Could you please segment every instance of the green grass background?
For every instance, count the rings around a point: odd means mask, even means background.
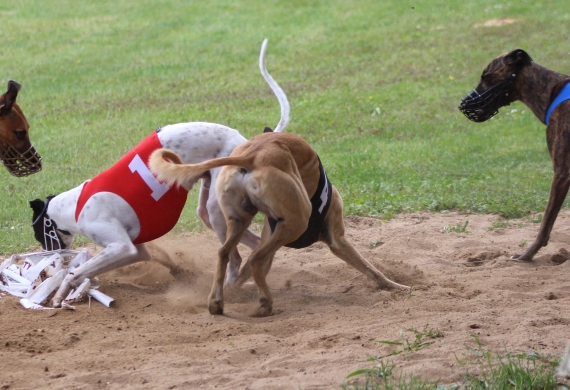
[[[347,214],[390,216],[398,212],[456,210],[516,217],[544,210],[552,173],[545,143],[544,127],[521,102],[502,109],[497,117],[483,124],[471,123],[457,109],[461,97],[475,87],[482,69],[494,56],[520,47],[526,50],[538,63],[561,72],[568,73],[570,11],[565,0],[539,1],[521,0],[500,2],[488,0],[284,1],[266,0],[158,1],[120,0],[89,2],[41,0],[0,2],[1,30],[0,83],[3,90],[11,78],[23,84],[18,100],[30,123],[32,141],[45,160],[42,173],[18,180],[0,166],[0,255],[21,252],[34,245],[28,201],[70,189],[108,167],[158,126],[185,121],[210,121],[234,127],[249,138],[278,123],[279,105],[260,75],[257,64],[262,39],[269,38],[267,68],[288,94],[292,109],[289,131],[302,136],[317,150],[332,180],[343,197]],[[176,231],[191,231],[203,229],[195,214],[197,191],[193,191]],[[475,24],[498,18],[513,18],[517,23],[496,27],[473,28]]]

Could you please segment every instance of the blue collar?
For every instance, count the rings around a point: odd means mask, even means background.
[[[549,107],[546,113],[545,118],[545,124],[548,125],[550,118],[551,115],[555,108],[563,102],[567,100],[570,100],[570,82],[568,82],[562,89],[560,92],[553,101]]]

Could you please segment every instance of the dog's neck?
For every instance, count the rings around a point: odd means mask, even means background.
[[[57,224],[58,229],[68,231],[73,235],[80,233],[78,230],[77,224],[75,220],[75,214],[77,202],[83,188],[83,184],[79,186],[58,195],[51,200],[48,206],[47,213],[50,218]]]
[[[534,62],[524,67],[521,71],[515,82],[515,89],[519,95],[518,99],[530,108],[540,121],[544,123],[546,113],[551,103],[561,90],[566,83],[570,81],[570,77],[566,75],[548,69]],[[552,92],[549,94],[537,93],[537,91],[548,91]]]

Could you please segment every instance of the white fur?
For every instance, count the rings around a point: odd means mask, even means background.
[[[66,277],[53,300],[53,306],[58,307],[70,288],[78,285],[86,278],[90,278],[107,271],[140,261],[150,260],[150,256],[144,244],[132,244],[140,230],[140,224],[134,211],[128,203],[116,194],[105,192],[94,195],[85,203],[76,223],[75,218],[76,206],[84,184],[54,197],[49,204],[46,214],[57,223],[58,230],[68,230],[72,236],[59,235],[69,248],[73,242],[73,235],[81,234],[104,248],[101,252]],[[193,164],[216,158],[229,156],[234,148],[247,141],[238,131],[222,125],[203,122],[191,122],[164,126],[158,134],[158,138],[163,146],[176,152],[185,164]],[[199,197],[198,214],[204,223],[215,231],[222,244],[226,239],[226,226],[225,219],[217,200],[215,183],[222,167],[210,171],[211,179],[203,179]],[[289,104],[284,93],[268,74],[265,68],[264,62],[267,39],[262,46],[260,57],[260,68],[264,77],[278,98],[281,109],[281,118],[275,130],[283,131],[288,123]],[[239,253],[235,251],[228,267],[228,283],[236,281],[241,261]],[[253,249],[259,244],[260,238],[248,230],[240,241]],[[185,190],[191,190],[198,178],[182,183]]]

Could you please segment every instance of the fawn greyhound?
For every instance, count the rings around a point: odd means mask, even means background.
[[[266,132],[235,148],[230,156],[216,159],[193,165],[182,165],[182,160],[172,151],[161,149],[154,151],[150,158],[149,167],[156,176],[170,185],[180,184],[199,177],[208,170],[223,167],[216,183],[218,200],[226,220],[228,236],[219,251],[219,259],[209,300],[209,311],[213,314],[222,314],[224,306],[223,297],[223,284],[230,253],[234,250],[256,214],[260,210],[265,216],[260,245],[255,249],[239,272],[236,284],[242,284],[252,275],[260,291],[259,306],[253,316],[267,316],[272,314],[273,302],[266,280],[274,256],[277,250],[283,246],[298,248],[306,247],[317,241],[324,241],[334,254],[373,280],[382,288],[408,288],[390,280],[360,255],[344,235],[342,198],[329,181],[318,156],[308,143],[294,134]]]

